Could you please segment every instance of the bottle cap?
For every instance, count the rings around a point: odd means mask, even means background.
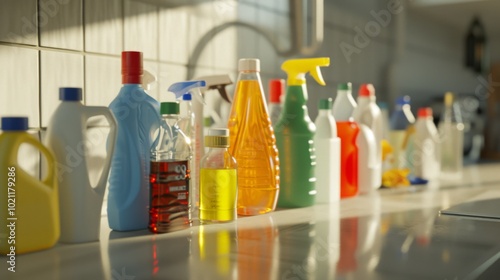
[[[396,99],[396,105],[401,105],[401,106],[405,105],[409,105],[411,101],[411,98],[409,96],[405,95],[406,96],[401,96]]]
[[[362,84],[359,89],[358,94],[360,96],[368,97],[373,96],[375,96],[375,89],[373,85],[371,84]]]
[[[259,72],[260,70],[260,61],[259,59],[251,58],[242,58],[244,59],[240,59],[238,65],[238,71],[254,71]]]
[[[187,101],[191,101],[192,99],[192,95],[189,93],[187,93],[183,95],[182,100]]]
[[[210,129],[207,136],[205,136],[205,146],[210,147],[226,148],[229,147],[229,130],[227,129],[222,128],[218,128],[216,129]]]
[[[454,94],[451,92],[446,92],[445,95],[444,100],[445,106],[452,106],[454,97]]]
[[[352,83],[348,82],[350,83],[341,83],[337,86],[337,90],[347,90],[351,91],[352,89]]]
[[[269,83],[270,103],[281,103],[281,97],[284,91],[285,87],[285,81],[282,79],[273,79],[269,81]]]
[[[332,109],[333,105],[333,99],[331,98],[327,98],[329,99],[321,99],[319,102],[319,109],[322,110],[328,110]]]
[[[229,130],[225,128],[213,128],[209,130],[208,133],[209,136],[218,136],[229,137]]]
[[[143,67],[142,52],[134,51],[123,51],[121,56],[122,60],[122,84],[142,84]]]
[[[418,117],[424,117],[422,118],[428,117],[432,117],[433,115],[433,113],[432,108],[428,107],[423,107],[418,110]]]
[[[287,73],[288,77],[287,82],[288,86],[302,85],[306,85],[306,79],[305,77],[308,72],[312,76],[317,83],[324,86],[325,84],[320,68],[321,67],[325,67],[330,65],[330,57],[318,57],[316,58],[294,59],[287,60],[282,63],[281,69]]]
[[[4,131],[24,131],[28,130],[28,118],[26,117],[3,117],[1,120],[1,129]]]
[[[59,100],[64,101],[81,101],[82,99],[82,90],[81,88],[67,87],[62,87],[64,88],[59,88]]]
[[[179,114],[180,109],[179,104],[178,102],[163,102],[162,104],[161,102],[161,107],[160,111],[162,115],[171,114]]]

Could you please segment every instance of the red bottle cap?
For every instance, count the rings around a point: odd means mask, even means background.
[[[142,82],[143,69],[142,58],[142,52],[134,51],[122,51],[122,84],[141,84]]]
[[[431,108],[427,107],[423,107],[418,110],[418,117],[423,117],[423,118],[427,117],[431,117],[433,116],[433,112]]]
[[[375,89],[373,85],[371,84],[362,84],[359,89],[358,94],[360,96],[368,97],[373,96],[375,96]]]
[[[285,81],[282,79],[273,79],[269,81],[269,83],[270,103],[281,103],[281,97],[284,91],[285,85]]]

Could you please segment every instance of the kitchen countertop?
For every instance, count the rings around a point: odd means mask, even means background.
[[[0,279],[104,279],[121,280],[146,279],[402,279],[496,279],[500,273],[500,222],[489,220],[439,215],[439,211],[464,202],[496,198],[500,198],[500,164],[483,164],[464,168],[464,177],[460,181],[440,182],[429,185],[395,189],[381,189],[372,194],[344,200],[336,204],[294,209],[281,209],[269,214],[251,217],[243,217],[232,223],[192,227],[186,230],[165,234],[153,235],[146,231],[124,233],[111,231],[107,225],[106,216],[102,218],[101,242],[78,244],[59,244],[48,250],[17,256],[16,273],[7,272],[6,258],[1,256]]]

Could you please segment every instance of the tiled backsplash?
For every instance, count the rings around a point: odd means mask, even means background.
[[[148,93],[161,101],[174,98],[165,91],[171,83],[187,79],[188,67],[192,67],[195,76],[230,73],[235,80],[238,57],[260,57],[264,88],[267,92],[267,80],[274,77],[286,78],[280,68],[284,58],[278,56],[269,42],[262,36],[248,29],[231,27],[218,34],[204,47],[197,65],[188,65],[190,55],[200,39],[208,30],[225,22],[238,20],[257,25],[270,32],[280,48],[286,49],[290,44],[289,13],[288,0],[208,0],[199,5],[168,8],[168,0],[0,0],[0,116],[15,115],[24,115],[29,117],[30,132],[40,138],[47,126],[53,112],[58,105],[58,88],[64,86],[84,87],[84,104],[91,105],[108,106],[121,87],[120,54],[122,50],[139,50],[143,52],[145,69],[155,74],[158,80]],[[352,43],[356,35],[354,27],[362,27],[374,19],[371,12],[383,9],[387,1],[374,1],[326,0],[325,5],[325,37],[323,46],[315,55],[331,57],[331,66],[322,71],[328,86],[323,88],[312,81],[308,82],[309,96],[309,110],[312,120],[316,115],[318,98],[334,97],[337,82],[352,81],[355,87],[362,83],[370,82],[376,84],[378,99],[387,100],[388,80],[387,66],[392,54],[393,22],[380,30],[370,43],[348,61],[340,48],[342,43]],[[437,45],[438,52],[426,50],[419,53],[417,48],[411,48],[419,42],[408,42],[408,50],[430,59],[441,57],[439,52],[453,46],[455,40],[441,41]],[[27,153],[29,165],[38,173],[36,164],[39,160],[37,153]],[[100,141],[95,150],[94,158],[103,158],[105,141]],[[411,35],[423,37],[425,29]],[[406,65],[407,74],[413,73],[411,65]],[[456,66],[446,61],[443,68]],[[98,169],[93,166],[92,175]]]

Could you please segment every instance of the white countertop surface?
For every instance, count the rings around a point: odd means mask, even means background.
[[[343,200],[333,205],[318,205],[314,207],[280,210],[261,216],[243,217],[232,223],[193,227],[189,229],[172,233],[153,235],[146,231],[124,233],[111,231],[108,227],[106,217],[102,218],[101,242],[78,244],[59,244],[48,250],[17,256],[16,273],[7,272],[6,256],[1,256],[0,279],[108,279],[117,280],[152,279],[491,279],[492,275],[500,275],[500,223],[493,220],[485,220],[439,215],[439,211],[464,202],[500,198],[500,164],[483,164],[465,168],[463,177],[460,181],[435,183],[427,186],[415,186],[397,189],[381,189],[370,195]]]

